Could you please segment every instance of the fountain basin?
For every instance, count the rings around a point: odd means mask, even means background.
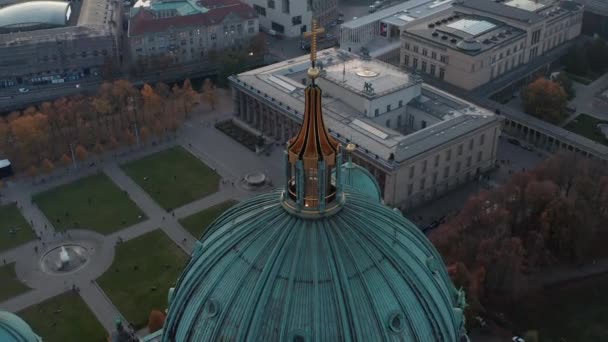
[[[65,274],[73,272],[82,268],[88,263],[90,253],[88,249],[78,244],[65,244],[51,249],[44,254],[40,260],[41,268],[45,273],[52,274]]]

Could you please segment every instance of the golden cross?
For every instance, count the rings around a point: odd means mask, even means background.
[[[319,28],[317,28],[317,22],[313,18],[312,23],[312,28],[310,32],[305,32],[303,35],[304,38],[311,38],[310,51],[310,58],[313,65],[313,67],[316,60],[317,40],[317,34],[325,33],[325,29],[323,27]]]

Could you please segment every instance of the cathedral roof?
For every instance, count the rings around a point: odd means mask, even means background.
[[[342,165],[342,174],[341,181],[346,191],[353,192],[357,192],[368,196],[379,202],[382,200],[380,187],[373,176],[368,170],[350,161]]]
[[[32,330],[27,323],[17,316],[9,312],[4,311],[0,311],[0,341],[5,342],[39,342],[42,340]]]
[[[310,219],[285,209],[282,202],[283,190],[278,190],[255,197],[230,209],[214,222],[199,244],[170,297],[168,317],[165,323],[163,341],[214,341],[218,340],[253,341],[458,341],[463,332],[462,301],[452,284],[439,254],[417,227],[401,215],[368,196],[345,191],[340,210],[320,218]]]

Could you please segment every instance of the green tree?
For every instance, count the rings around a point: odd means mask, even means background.
[[[568,100],[572,100],[575,96],[576,94],[575,89],[574,89],[572,80],[570,79],[566,73],[562,72],[561,71],[555,80],[555,81],[560,84],[562,88],[563,88],[567,95]]]
[[[588,73],[589,69],[588,57],[586,51],[586,49],[582,46],[572,46],[568,51],[561,59],[562,63],[565,67],[566,71],[578,75],[584,75]]]
[[[246,70],[247,66],[247,62],[244,55],[241,53],[226,53],[222,59],[218,61],[218,84],[223,87],[227,86],[228,82],[227,78],[232,75],[238,74]]]
[[[589,66],[592,70],[596,72],[600,72],[608,66],[608,46],[603,39],[597,38],[599,39],[594,39],[591,43],[586,46],[587,57]]]

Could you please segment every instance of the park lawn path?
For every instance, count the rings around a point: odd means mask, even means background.
[[[122,165],[124,171],[130,177],[164,209],[171,210],[218,191],[219,187],[220,176],[213,170],[183,148],[178,146],[150,155],[138,160]]]
[[[88,229],[104,234],[109,234],[143,221],[146,217],[142,210],[131,200],[126,192],[119,189],[105,174],[102,173],[86,177],[65,185],[48,190],[33,196],[34,201],[46,216],[56,230],[61,231],[71,229]]]

